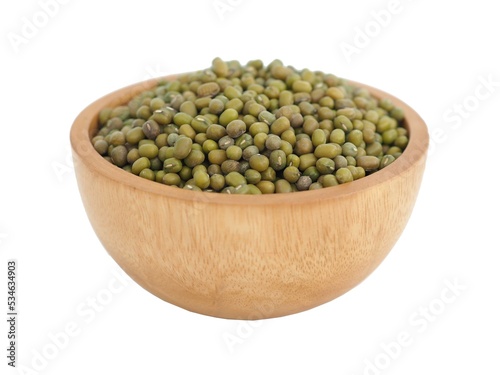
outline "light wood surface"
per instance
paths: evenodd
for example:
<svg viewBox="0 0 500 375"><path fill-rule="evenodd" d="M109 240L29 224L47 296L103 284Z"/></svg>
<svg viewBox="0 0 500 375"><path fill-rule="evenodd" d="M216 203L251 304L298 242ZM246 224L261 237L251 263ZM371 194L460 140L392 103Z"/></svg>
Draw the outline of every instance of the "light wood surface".
<svg viewBox="0 0 500 375"><path fill-rule="evenodd" d="M82 200L93 229L109 254L138 284L160 298L190 311L217 317L237 319L259 319L283 316L300 312L330 301L348 291L365 279L384 259L401 234L413 209L423 174L429 138L425 123L414 110L395 97L357 82L352 84L366 87L375 97L388 97L405 110L407 128L410 134L409 145L400 158L383 170L351 183L313 191L259 196L240 196L186 191L146 180L128 173L110 164L94 151L90 141L97 128L97 116L100 109L125 103L137 93L156 84L155 79L121 89L98 100L86 108L75 120L70 133L77 180Z"/></svg>

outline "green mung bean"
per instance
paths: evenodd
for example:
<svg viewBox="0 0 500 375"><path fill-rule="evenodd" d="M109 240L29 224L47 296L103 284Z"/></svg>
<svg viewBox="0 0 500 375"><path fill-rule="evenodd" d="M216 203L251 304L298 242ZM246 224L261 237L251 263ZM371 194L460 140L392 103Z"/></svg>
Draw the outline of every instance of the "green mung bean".
<svg viewBox="0 0 500 375"><path fill-rule="evenodd" d="M99 127L92 139L92 145L98 154L121 169L149 180L193 191L213 191L228 194L268 194L320 189L350 182L387 167L403 153L409 142L409 133L403 125L405 120L404 111L386 98L374 98L367 89L353 86L334 75L307 69L298 70L274 59L267 67L259 60L253 60L244 65L236 61L225 61L215 57L210 68L182 75L168 82L160 81L157 86L134 97L128 103L101 110L97 120Z"/></svg>

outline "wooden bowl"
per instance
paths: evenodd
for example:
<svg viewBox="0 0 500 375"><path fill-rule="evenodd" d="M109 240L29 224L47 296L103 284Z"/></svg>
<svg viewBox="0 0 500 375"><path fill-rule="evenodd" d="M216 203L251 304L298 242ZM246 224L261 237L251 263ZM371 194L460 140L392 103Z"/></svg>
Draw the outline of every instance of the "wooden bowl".
<svg viewBox="0 0 500 375"><path fill-rule="evenodd" d="M126 273L145 289L162 299L187 310L215 317L239 319L259 319L283 316L300 312L330 301L353 288L368 276L384 259L402 233L414 206L424 170L429 138L425 123L414 110L400 100L379 90L356 82L351 84L367 88L374 97L387 97L406 112L405 125L410 134L408 147L394 163L380 171L351 183L313 191L257 196L231 195L188 191L149 181L124 171L109 163L94 150L90 140L98 128L97 118L101 108L125 104L136 94L157 84L156 79L129 86L107 95L90 105L79 114L72 126L70 136L77 180L82 200L93 229L108 252Z"/></svg>

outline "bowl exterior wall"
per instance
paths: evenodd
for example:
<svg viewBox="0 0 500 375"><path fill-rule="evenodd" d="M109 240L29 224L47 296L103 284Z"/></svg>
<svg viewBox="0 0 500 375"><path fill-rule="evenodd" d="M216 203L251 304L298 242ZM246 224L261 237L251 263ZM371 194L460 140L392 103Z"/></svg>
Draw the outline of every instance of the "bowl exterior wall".
<svg viewBox="0 0 500 375"><path fill-rule="evenodd" d="M78 185L88 217L97 235L110 255L137 283L160 298L188 310L211 316L240 319L259 319L288 315L309 309L338 297L358 284L376 268L394 245L407 223L416 199L425 164L423 157L404 172L369 189L340 196L331 193L342 186L324 189L323 199L305 203L294 201L295 193L290 193L290 203L277 205L222 205L211 201L210 194L193 192L194 200L181 200L136 189L95 172L74 152Z"/></svg>

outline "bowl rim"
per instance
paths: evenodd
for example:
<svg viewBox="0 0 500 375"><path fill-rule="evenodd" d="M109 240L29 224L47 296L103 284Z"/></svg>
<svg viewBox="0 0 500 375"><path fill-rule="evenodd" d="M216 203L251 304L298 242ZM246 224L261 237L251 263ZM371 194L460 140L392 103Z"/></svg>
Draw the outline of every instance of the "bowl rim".
<svg viewBox="0 0 500 375"><path fill-rule="evenodd" d="M407 147L395 161L385 168L353 182L320 189L295 192L291 195L286 193L258 195L235 195L206 192L192 191L162 184L155 181L147 180L123 170L104 159L93 147L91 140L98 127L98 114L101 109L125 104L133 97L143 91L153 88L161 82L173 80L186 73L181 73L151 79L135 83L116 90L96 100L81 111L75 119L70 130L70 141L76 168L78 168L77 163L81 162L94 172L133 189L139 190L165 197L202 203L208 203L229 205L262 206L274 204L286 204L291 205L346 196L372 188L379 184L400 176L414 165L425 159L429 144L429 136L427 127L424 121L413 108L398 98L384 91L356 81L345 79L348 84L358 87L367 89L371 95L377 98L389 98L397 106L403 108L405 115L403 125L409 132L409 141ZM76 154L80 160L75 160Z"/></svg>

